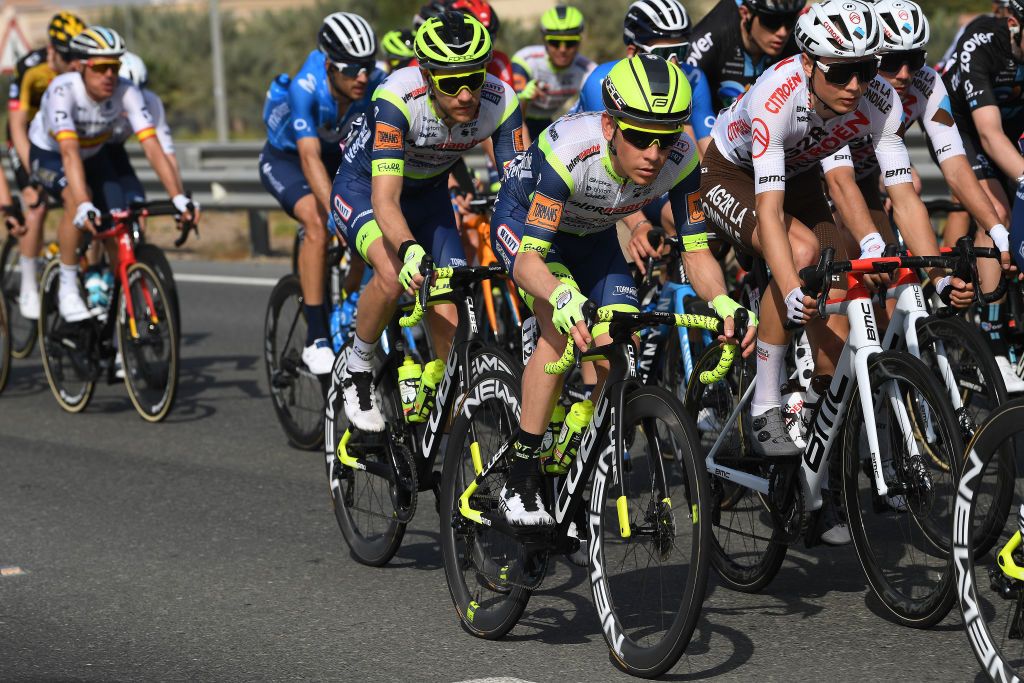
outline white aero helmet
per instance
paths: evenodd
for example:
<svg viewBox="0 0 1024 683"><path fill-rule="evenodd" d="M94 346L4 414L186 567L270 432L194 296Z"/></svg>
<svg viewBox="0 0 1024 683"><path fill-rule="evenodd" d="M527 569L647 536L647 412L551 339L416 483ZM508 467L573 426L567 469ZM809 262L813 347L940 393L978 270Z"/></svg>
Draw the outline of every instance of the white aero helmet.
<svg viewBox="0 0 1024 683"><path fill-rule="evenodd" d="M859 0L827 0L806 8L798 18L794 33L795 40L802 51L815 57L857 58L875 55L882 49L882 35L877 14L872 6Z"/></svg>
<svg viewBox="0 0 1024 683"><path fill-rule="evenodd" d="M878 17L882 33L882 49L888 51L901 51L923 49L927 46L930 36L929 23L921 7L912 0L881 0L873 6Z"/></svg>
<svg viewBox="0 0 1024 683"><path fill-rule="evenodd" d="M127 50L121 57L121 65L119 71L119 76L132 81L137 87L142 88L148 83L148 73L144 62L138 55Z"/></svg>

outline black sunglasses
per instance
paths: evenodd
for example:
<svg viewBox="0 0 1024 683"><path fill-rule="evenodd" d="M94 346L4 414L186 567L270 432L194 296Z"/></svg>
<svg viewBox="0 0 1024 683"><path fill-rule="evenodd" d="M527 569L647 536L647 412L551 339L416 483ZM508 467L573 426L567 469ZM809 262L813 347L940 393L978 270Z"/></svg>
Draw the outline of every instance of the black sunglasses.
<svg viewBox="0 0 1024 683"><path fill-rule="evenodd" d="M650 131L629 126L617 120L618 127L627 143L644 151L653 145L657 144L660 150L666 150L675 145L683 131Z"/></svg>
<svg viewBox="0 0 1024 683"><path fill-rule="evenodd" d="M879 70L888 73L895 73L899 72L905 63L912 73L918 71L926 64L927 52L922 49L912 50L890 52L882 55L879 64Z"/></svg>
<svg viewBox="0 0 1024 683"><path fill-rule="evenodd" d="M791 30L798 19L799 13L795 12L787 13L769 12L767 13L756 13L755 16L759 18L762 27L771 32L775 32L784 27Z"/></svg>
<svg viewBox="0 0 1024 683"><path fill-rule="evenodd" d="M577 47L581 44L579 39L572 40L560 39L547 39L546 42L548 46L556 49L563 48Z"/></svg>
<svg viewBox="0 0 1024 683"><path fill-rule="evenodd" d="M332 70L339 72L343 75L352 78L358 77L362 72L371 73L376 66L376 62L368 61L369 62L347 63L336 63L332 62L330 65Z"/></svg>
<svg viewBox="0 0 1024 683"><path fill-rule="evenodd" d="M864 85L871 81L876 76L879 69L878 61L873 58L866 60L851 62L840 62L825 64L816 61L815 64L825 77L826 81L834 85L845 86L857 75L860 84Z"/></svg>

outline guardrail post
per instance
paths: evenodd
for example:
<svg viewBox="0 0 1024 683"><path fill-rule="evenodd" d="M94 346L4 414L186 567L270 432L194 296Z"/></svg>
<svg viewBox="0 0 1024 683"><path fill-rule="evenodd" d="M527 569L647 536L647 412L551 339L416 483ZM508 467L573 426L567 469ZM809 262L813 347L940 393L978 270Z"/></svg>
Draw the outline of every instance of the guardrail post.
<svg viewBox="0 0 1024 683"><path fill-rule="evenodd" d="M271 255L270 241L269 236L268 213L265 211L250 209L248 212L249 230L252 254L258 256L267 256Z"/></svg>

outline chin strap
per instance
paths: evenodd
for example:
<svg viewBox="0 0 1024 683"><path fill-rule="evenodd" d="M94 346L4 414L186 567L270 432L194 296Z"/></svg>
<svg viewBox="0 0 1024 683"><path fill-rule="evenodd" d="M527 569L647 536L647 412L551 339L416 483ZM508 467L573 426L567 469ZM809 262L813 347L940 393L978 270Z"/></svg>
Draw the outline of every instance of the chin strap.
<svg viewBox="0 0 1024 683"><path fill-rule="evenodd" d="M809 79L808 88L812 95L814 95L817 101L821 103L823 107L827 109L837 116L842 116L843 114L837 111L827 104L827 102L816 94L813 83L814 75L817 70L817 64L816 60L812 60L812 72Z"/></svg>

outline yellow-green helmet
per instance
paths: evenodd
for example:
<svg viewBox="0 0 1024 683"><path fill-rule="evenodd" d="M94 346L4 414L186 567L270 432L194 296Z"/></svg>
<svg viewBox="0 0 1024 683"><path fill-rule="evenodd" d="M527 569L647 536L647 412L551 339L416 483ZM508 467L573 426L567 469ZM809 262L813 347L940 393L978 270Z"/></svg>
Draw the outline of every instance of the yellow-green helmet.
<svg viewBox="0 0 1024 683"><path fill-rule="evenodd" d="M584 18L582 12L575 7L564 5L558 5L541 15L541 32L545 37L554 36L579 36L584 30Z"/></svg>
<svg viewBox="0 0 1024 683"><path fill-rule="evenodd" d="M645 53L617 62L603 81L602 93L605 110L611 116L637 122L647 123L670 124L681 129L691 114L691 87L685 75L677 65L653 54Z"/></svg>
<svg viewBox="0 0 1024 683"><path fill-rule="evenodd" d="M437 16L429 18L417 30L414 42L414 51L420 66L430 70L463 70L475 67L482 67L490 61L492 53L492 44L489 32L479 21L470 15L456 11L445 11Z"/></svg>
<svg viewBox="0 0 1024 683"><path fill-rule="evenodd" d="M412 45L414 38L413 32L407 29L405 30L393 30L385 33L381 40L381 48L385 55L390 58L401 59L411 59L415 57Z"/></svg>

